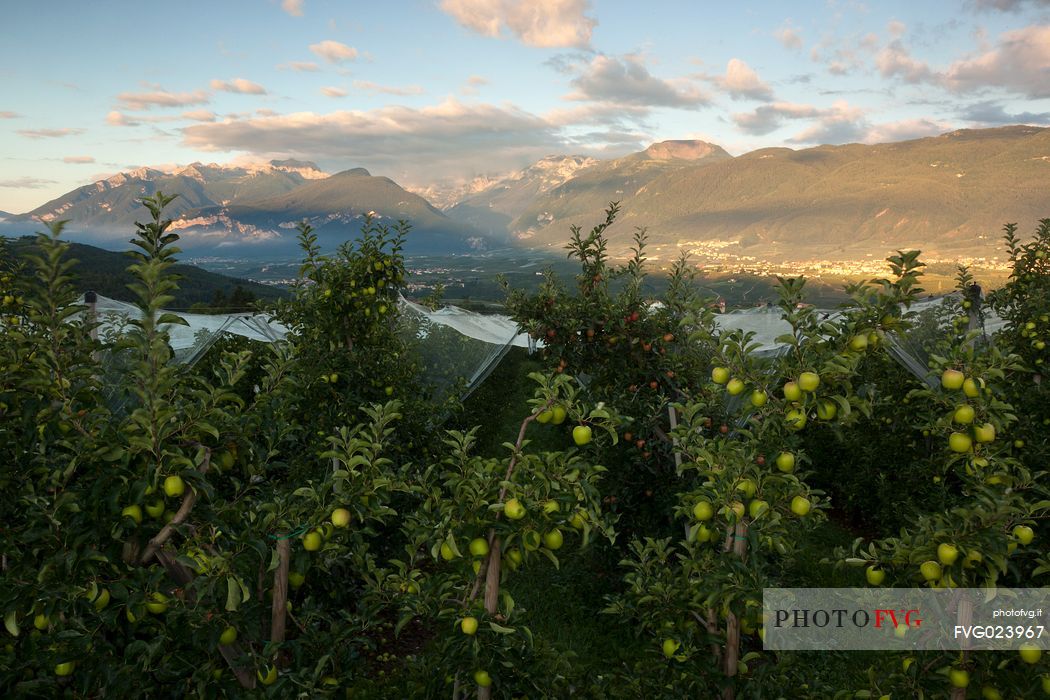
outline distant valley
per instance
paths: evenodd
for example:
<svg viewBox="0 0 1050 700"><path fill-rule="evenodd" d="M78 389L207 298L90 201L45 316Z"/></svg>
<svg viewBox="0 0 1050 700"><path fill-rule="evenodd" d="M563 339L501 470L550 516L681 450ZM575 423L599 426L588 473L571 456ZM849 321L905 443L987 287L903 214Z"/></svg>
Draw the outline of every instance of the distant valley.
<svg viewBox="0 0 1050 700"><path fill-rule="evenodd" d="M295 224L309 220L328 249L354 236L368 212L385 224L406 218L414 225L405 250L412 255L470 255L514 248L561 255L572 224L588 229L601 220L610 201L620 201L620 220L609 232L611 255L626 256L635 227L647 227L650 245L647 252L658 268L665 268L683 252L709 273L792 274L802 271L830 278L868 276L882 270L884 256L899 248L922 248L925 260L949 269L958 261L994 271L1005 268L999 233L1004 222L1017 222L1025 235L1050 213L1050 129L1014 125L995 129L955 131L935 137L886 144L826 146L805 149L767 148L734 157L719 146L701 141L665 141L619 159L601 160L582 155L553 155L517 172L407 190L391 180L359 168L328 175L309 162L286 160L251 166L190 165L170 172L142 168L84 186L20 216L1 213L0 231L22 233L39 227L39 220L70 219L71 238L113 247L125 243L144 213L136 199L158 191L180 195L170 210L182 248L195 255L272 259L296 256Z"/></svg>

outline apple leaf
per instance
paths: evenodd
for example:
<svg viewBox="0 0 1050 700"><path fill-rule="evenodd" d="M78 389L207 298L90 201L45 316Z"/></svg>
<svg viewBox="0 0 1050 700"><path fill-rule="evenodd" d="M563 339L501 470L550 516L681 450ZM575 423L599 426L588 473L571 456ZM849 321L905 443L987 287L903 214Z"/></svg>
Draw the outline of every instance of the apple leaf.
<svg viewBox="0 0 1050 700"><path fill-rule="evenodd" d="M512 628L502 626L490 621L489 625L492 630L498 633L505 634L513 634L516 630Z"/></svg>
<svg viewBox="0 0 1050 700"><path fill-rule="evenodd" d="M225 609L232 612L237 610L241 601L240 590L233 576L227 578L227 598L225 606Z"/></svg>
<svg viewBox="0 0 1050 700"><path fill-rule="evenodd" d="M4 618L4 625L7 631L14 637L19 637L20 631L17 621L17 612L12 610L7 613Z"/></svg>
<svg viewBox="0 0 1050 700"><path fill-rule="evenodd" d="M294 491L292 495L296 497L309 497L314 495L314 490L310 487L300 487Z"/></svg>

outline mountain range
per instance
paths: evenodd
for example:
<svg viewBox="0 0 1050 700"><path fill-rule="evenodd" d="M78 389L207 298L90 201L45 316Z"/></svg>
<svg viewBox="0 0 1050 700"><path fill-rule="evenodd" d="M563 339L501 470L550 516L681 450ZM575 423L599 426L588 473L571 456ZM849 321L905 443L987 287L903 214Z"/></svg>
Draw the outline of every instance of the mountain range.
<svg viewBox="0 0 1050 700"><path fill-rule="evenodd" d="M489 250L510 244L520 247L561 250L573 224L587 229L601 221L611 200L621 203L620 222L609 231L609 252L614 256L626 255L636 226L648 228L651 258L666 262L686 250L702 261L742 267L785 261L879 260L896 248L921 248L925 257L946 260L1001 257L999 233L1004 222L1019 222L1022 232L1032 230L1039 218L1050 216L1050 128L1011 126L992 129L960 130L933 137L875 145L852 144L801 149L765 148L734 157L718 145L696 140L658 142L641 152L606 161L583 155L552 155L518 172L478 177L468 182L409 191L389 179L358 168L328 175L309 162L288 160L248 166L191 165L170 172L141 168L81 187L21 216L8 215L4 228L60 218L71 219L70 229L126 239L134 220L143 218L137 198L159 190L180 196L169 210L184 248L235 251L288 251L295 245L295 224L305 219L317 228L322 241L332 246L354 235L368 211L387 223L403 218L413 223L406 251L436 254Z"/></svg>
<svg viewBox="0 0 1050 700"><path fill-rule="evenodd" d="M241 254L284 254L296 250L296 224L305 220L315 228L323 247L332 248L356 234L369 212L381 223L392 224L404 218L414 226L405 249L415 253L464 252L486 247L484 238L471 228L450 219L418 195L408 192L387 177L375 177L362 167L330 175L308 162L286 160L246 166L228 166L196 163L168 172L142 167L76 189L25 214L10 217L6 227L37 228L40 221L69 220L68 229L81 241L102 244L126 240L146 214L138 199L159 192L178 196L165 211L173 219L172 230L180 234L180 248L200 254L214 248Z"/></svg>

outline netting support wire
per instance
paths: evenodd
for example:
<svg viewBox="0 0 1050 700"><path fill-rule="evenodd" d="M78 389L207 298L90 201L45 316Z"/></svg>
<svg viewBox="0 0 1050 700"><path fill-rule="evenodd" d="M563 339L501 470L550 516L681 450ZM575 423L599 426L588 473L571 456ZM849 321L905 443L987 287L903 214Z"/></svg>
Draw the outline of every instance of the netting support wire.
<svg viewBox="0 0 1050 700"><path fill-rule="evenodd" d="M939 386L938 381L933 375L929 373L928 368L925 364L919 361L902 347L899 337L894 333L890 333L886 335L886 343L888 352L900 364L922 382L926 383L929 387L935 389Z"/></svg>
<svg viewBox="0 0 1050 700"><path fill-rule="evenodd" d="M509 352L512 346L513 338L510 339L495 355L491 357L488 363L477 371L469 381L467 389L460 398L461 402L466 400L480 384L484 382Z"/></svg>
<svg viewBox="0 0 1050 700"><path fill-rule="evenodd" d="M228 317L219 328L209 334L203 342L201 342L191 355L186 360L184 364L189 368L194 366L207 352L221 336L235 321L237 317Z"/></svg>

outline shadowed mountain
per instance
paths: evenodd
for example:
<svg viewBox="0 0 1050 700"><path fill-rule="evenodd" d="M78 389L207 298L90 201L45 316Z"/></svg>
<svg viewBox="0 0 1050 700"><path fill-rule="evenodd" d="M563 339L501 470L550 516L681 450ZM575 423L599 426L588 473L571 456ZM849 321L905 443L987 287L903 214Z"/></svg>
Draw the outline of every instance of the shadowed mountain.
<svg viewBox="0 0 1050 700"><path fill-rule="evenodd" d="M413 225L405 247L412 253L464 252L485 247L485 240L474 231L451 220L421 197L406 191L387 177L372 176L364 168L355 168L298 187L290 191L271 197L241 200L226 206L204 207L186 212L172 226L188 239L197 238L204 240L218 232L269 241L285 239L295 242L295 226L304 219L315 228L322 242L335 245L356 235L366 215L371 213L378 222L393 226L399 220L404 219Z"/></svg>
<svg viewBox="0 0 1050 700"><path fill-rule="evenodd" d="M125 253L115 252L80 243L71 243L66 258L77 261L70 271L75 288L81 293L91 290L107 297L123 301L134 302L135 298L127 286L135 280L126 268L135 261ZM232 298L238 288L264 302L287 297L291 294L285 289L230 277L206 271L191 265L179 263L170 268L172 272L180 276L179 289L173 292L174 300L166 308L185 309L197 303L209 304L217 298ZM8 250L18 258L37 252L34 239L29 236L8 241Z"/></svg>

